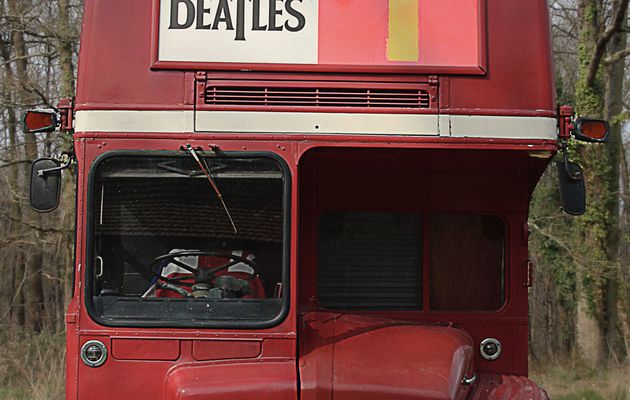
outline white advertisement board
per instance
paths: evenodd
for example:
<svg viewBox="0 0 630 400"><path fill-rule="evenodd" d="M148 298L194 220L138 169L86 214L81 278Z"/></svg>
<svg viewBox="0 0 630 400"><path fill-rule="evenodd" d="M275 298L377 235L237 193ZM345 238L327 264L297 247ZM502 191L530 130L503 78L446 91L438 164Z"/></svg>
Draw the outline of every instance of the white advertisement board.
<svg viewBox="0 0 630 400"><path fill-rule="evenodd" d="M316 64L318 59L318 0L160 0L158 61L174 61L224 63L304 64Z"/></svg>

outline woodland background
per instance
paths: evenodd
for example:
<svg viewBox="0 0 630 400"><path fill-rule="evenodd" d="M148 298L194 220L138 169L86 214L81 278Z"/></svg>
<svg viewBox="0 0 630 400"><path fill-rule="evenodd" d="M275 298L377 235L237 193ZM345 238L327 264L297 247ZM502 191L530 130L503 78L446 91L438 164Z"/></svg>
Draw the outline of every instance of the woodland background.
<svg viewBox="0 0 630 400"><path fill-rule="evenodd" d="M530 253L535 265L535 282L530 294L530 357L535 377L564 399L630 399L629 367L630 335L630 172L628 162L630 155L630 95L630 45L628 41L628 0L550 0L558 104L574 104L580 115L605 118L611 122L612 132L608 145L571 145L571 157L582 164L587 172L588 212L582 217L570 217L560 212L555 168L549 168L538 187L531 204L530 227ZM28 206L28 186L31 161L41 156L57 155L69 148L70 138L57 134L25 134L20 123L25 110L34 107L53 107L61 97L73 97L83 0L0 0L0 398L63 399L64 312L70 296L74 236L74 181L71 173L65 173L61 207L51 214L39 215ZM589 381L598 382L598 388L589 386Z"/></svg>

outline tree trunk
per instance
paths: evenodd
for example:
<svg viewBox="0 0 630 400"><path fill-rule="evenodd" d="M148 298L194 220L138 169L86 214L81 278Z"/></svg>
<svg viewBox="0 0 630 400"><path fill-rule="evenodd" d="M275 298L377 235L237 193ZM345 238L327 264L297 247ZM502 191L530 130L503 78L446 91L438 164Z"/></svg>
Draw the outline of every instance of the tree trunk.
<svg viewBox="0 0 630 400"><path fill-rule="evenodd" d="M627 355L619 315L619 283L622 276L620 269L621 249L621 222L619 217L620 211L620 195L623 191L623 187L620 187L620 169L623 163L622 122L620 118L624 108L623 95L623 84L625 72L625 60L620 60L607 67L605 72L606 86L606 95L604 107L605 118L610 122L610 139L605 149L610 169L607 179L607 183L611 192L609 210L611 217L611 224L607 240L609 246L608 259L610 260L609 267L606 273L604 303L604 327L607 350L612 359L618 362L624 361ZM609 53L614 54L626 48L627 34L623 29L613 37L608 48ZM624 29L628 25L624 23Z"/></svg>
<svg viewBox="0 0 630 400"><path fill-rule="evenodd" d="M589 198L587 213L580 221L580 228L577 233L576 243L584 243L584 256L590 255L594 260L591 265L578 267L576 281L577 302L576 339L580 354L584 359L594 365L602 361L604 356L603 347L604 339L599 318L602 269L602 265L605 260L605 251L602 251L603 240L601 236L605 231L602 225L602 204L591 201L603 197L606 188L593 176L601 168L600 157L594 148L578 148L585 169ZM588 76L591 69L591 55L595 52L601 15L601 3L597 0L578 0L579 47L578 56L579 60L578 79L576 90L576 111L583 116L600 116L603 102L603 94L600 79L596 78L593 84L588 83ZM599 229L594 229L596 225Z"/></svg>
<svg viewBox="0 0 630 400"><path fill-rule="evenodd" d="M9 316L13 325L21 329L25 324L23 285L24 270L23 259L23 254L17 246L10 245L6 247L6 259L10 261L5 264L6 272L6 280L3 292L6 296L5 304L7 308L4 312ZM7 119L6 126L9 142L7 157L8 161L12 162L20 159L17 134L17 111L14 106L16 102L14 91L12 86L15 82L14 74L9 61L11 57L9 49L3 38L0 38L0 59L4 62L5 89L7 105L6 110ZM6 197L9 218L5 218L7 231L12 236L19 238L22 226L15 222L21 218L21 207L18 196L13 195L19 193L20 167L17 163L9 166L8 179L8 185ZM5 16L4 2L0 1L0 16Z"/></svg>
<svg viewBox="0 0 630 400"><path fill-rule="evenodd" d="M59 20L58 31L60 32L59 49L61 69L61 97L70 98L74 97L75 91L74 80L73 49L73 38L75 37L70 20L70 7L69 0L59 0ZM66 255L64 265L64 269L58 272L64 279L63 309L67 305L71 298L74 269L73 261L74 247L72 235L64 235L60 237L64 250L62 254ZM68 171L65 175L64 184L62 190L61 201L67 205L67 212L63 213L63 218L61 222L62 226L72 227L75 223L75 212L74 208L75 186L74 176ZM71 151L73 146L72 138L68 137L66 143L62 146L64 151Z"/></svg>
<svg viewBox="0 0 630 400"><path fill-rule="evenodd" d="M72 33L69 21L69 0L59 0L58 6L58 33L59 37L58 41L59 53L59 61L61 69L61 88L60 93L61 97L65 98L74 96L74 71L72 59L73 52L72 37Z"/></svg>
<svg viewBox="0 0 630 400"><path fill-rule="evenodd" d="M32 246L28 246L29 256L25 258L26 262L25 269L26 282L24 295L25 299L25 324L27 329L36 332L42 331L42 317L44 308L41 264L42 260L41 251L36 242L37 236ZM19 90L18 92L21 104L29 104L30 88L31 84L29 78L26 45L24 36L26 28L23 24L25 19L19 17L25 15L25 10L28 5L16 0L8 0L8 9L14 23L11 39L15 54L16 76L18 80ZM35 133L25 133L25 159L33 160L38 157L37 140ZM35 215L31 210L25 210L25 215L21 218L28 216L32 223L39 227L39 215ZM25 175L20 181L25 184L28 180ZM22 193L26 193L26 187L23 187Z"/></svg>
<svg viewBox="0 0 630 400"><path fill-rule="evenodd" d="M618 309L619 303L619 274L618 259L620 252L620 234L619 167L621 160L621 145L620 125L614 123L610 143L606 146L598 145L578 146L577 150L585 166L588 206L587 212L580 220L581 231L577 233L577 241L585 256L589 256L592 264L578 271L578 342L585 358L593 363L603 360L625 359L625 346L621 335ZM624 62L610 66L603 75L600 66L607 46L612 53L625 48L626 36L622 33L628 5L627 0L616 0L611 3L600 0L580 0L578 4L579 26L579 67L576 100L577 111L582 116L614 118L622 109L622 84L624 69ZM611 6L612 16L607 23L602 10L605 5Z"/></svg>

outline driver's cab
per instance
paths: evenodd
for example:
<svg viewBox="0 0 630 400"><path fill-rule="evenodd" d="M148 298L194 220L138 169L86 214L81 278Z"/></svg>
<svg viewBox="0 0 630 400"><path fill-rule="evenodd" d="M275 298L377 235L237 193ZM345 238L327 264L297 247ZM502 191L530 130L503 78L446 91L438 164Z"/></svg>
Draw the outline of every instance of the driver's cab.
<svg viewBox="0 0 630 400"><path fill-rule="evenodd" d="M286 271L285 240L287 176L282 161L268 154L226 155L207 154L193 150L194 156L187 152L136 154L128 152L108 153L97 160L91 174L90 194L92 207L89 225L93 266L87 276L86 303L93 318L104 326L205 326L226 327L267 323L283 316L283 281Z"/></svg>

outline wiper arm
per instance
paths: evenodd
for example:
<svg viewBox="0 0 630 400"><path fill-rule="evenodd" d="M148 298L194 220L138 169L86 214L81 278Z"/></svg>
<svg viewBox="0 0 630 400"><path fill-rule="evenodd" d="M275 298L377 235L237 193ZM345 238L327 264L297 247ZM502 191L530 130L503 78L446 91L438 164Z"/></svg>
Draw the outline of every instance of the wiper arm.
<svg viewBox="0 0 630 400"><path fill-rule="evenodd" d="M212 177L209 172L209 168L210 169L206 163L205 159L200 159L193 147L188 143L185 148L192 156L198 164L210 183L223 207L226 213L233 228L235 234L238 234L238 230L224 200L222 195Z"/></svg>

